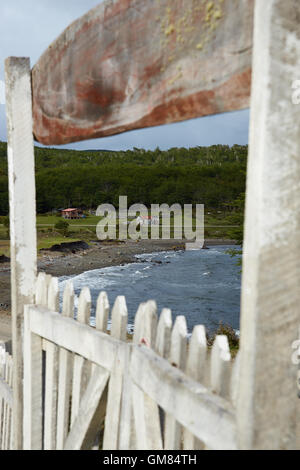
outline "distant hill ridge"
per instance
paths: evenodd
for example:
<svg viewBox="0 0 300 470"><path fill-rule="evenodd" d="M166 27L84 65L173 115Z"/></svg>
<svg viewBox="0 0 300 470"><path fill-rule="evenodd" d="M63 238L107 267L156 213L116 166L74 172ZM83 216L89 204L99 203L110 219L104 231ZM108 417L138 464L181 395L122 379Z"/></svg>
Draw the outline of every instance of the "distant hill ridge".
<svg viewBox="0 0 300 470"><path fill-rule="evenodd" d="M215 145L210 147L180 148L173 148L163 151L158 148L153 151L135 148L127 151L95 150L72 150L35 147L36 186L37 190L37 208L39 213L44 213L59 207L97 208L101 203L110 203L117 207L120 195L127 195L129 204L142 203L149 207L152 203L183 204L204 203L207 207L222 208L229 206L245 191L245 182L248 147L237 145L230 147L226 145ZM7 148L6 142L0 142L0 215L5 215L8 211Z"/></svg>

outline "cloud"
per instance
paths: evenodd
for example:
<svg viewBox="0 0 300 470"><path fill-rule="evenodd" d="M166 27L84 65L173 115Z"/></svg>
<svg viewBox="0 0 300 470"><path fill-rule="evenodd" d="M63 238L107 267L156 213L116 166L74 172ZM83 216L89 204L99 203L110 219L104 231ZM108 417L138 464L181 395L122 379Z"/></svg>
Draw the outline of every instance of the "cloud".
<svg viewBox="0 0 300 470"><path fill-rule="evenodd" d="M0 105L4 105L5 103L5 86L4 81L0 80Z"/></svg>

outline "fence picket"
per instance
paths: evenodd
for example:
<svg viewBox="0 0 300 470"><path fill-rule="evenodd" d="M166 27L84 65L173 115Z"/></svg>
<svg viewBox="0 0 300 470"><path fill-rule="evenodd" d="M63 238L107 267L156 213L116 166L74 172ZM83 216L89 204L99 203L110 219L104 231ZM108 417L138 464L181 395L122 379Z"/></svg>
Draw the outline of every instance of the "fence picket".
<svg viewBox="0 0 300 470"><path fill-rule="evenodd" d="M36 290L35 301L36 305L41 305L46 306L47 304L47 288L48 290L47 283L47 278L45 273L43 272L42 272L38 274L36 285Z"/></svg>
<svg viewBox="0 0 300 470"><path fill-rule="evenodd" d="M72 426L74 422L78 413L81 398L87 385L90 373L91 363L87 361L81 356L75 355L74 362L72 392L71 422ZM77 322L84 324L89 324L90 320L91 296L89 288L86 287L82 289L79 299L77 318Z"/></svg>
<svg viewBox="0 0 300 470"><path fill-rule="evenodd" d="M71 390L73 366L73 354L63 348L61 348L59 352L59 368L58 391L57 420L57 439L56 446L57 450L63 450L65 442L68 433L69 425ZM68 281L65 287L63 297L62 316L69 318L73 318L74 314L74 290L72 282Z"/></svg>
<svg viewBox="0 0 300 470"><path fill-rule="evenodd" d="M25 450L40 450L42 447L42 338L32 333L30 326L30 306L25 304L24 311L24 435L23 437L24 441L23 446Z"/></svg>
<svg viewBox="0 0 300 470"><path fill-rule="evenodd" d="M171 337L171 345L169 361L175 367L184 370L186 365L187 343L187 328L185 316L177 316ZM170 415L166 413L165 422L164 445L165 450L178 450L181 448L182 426Z"/></svg>
<svg viewBox="0 0 300 470"><path fill-rule="evenodd" d="M155 350L159 355L165 359L169 357L171 344L172 322L172 315L170 309L163 309L160 316L157 328L157 332L155 346Z"/></svg>
<svg viewBox="0 0 300 470"><path fill-rule="evenodd" d="M96 330L106 332L107 330L108 322L109 310L110 306L109 305L109 301L106 292L101 292L97 300L96 315Z"/></svg>
<svg viewBox="0 0 300 470"><path fill-rule="evenodd" d="M121 413L122 394L124 371L124 366L125 358L117 354L110 378L108 390L108 396L103 447L104 450L114 450L118 449L119 437L119 424ZM125 297L119 296L116 300L112 312L111 336L122 341L126 341L127 333L127 326L128 312Z"/></svg>
<svg viewBox="0 0 300 470"><path fill-rule="evenodd" d="M136 385L132 384L131 388L132 398L134 405L133 410L135 429L135 437L136 447L141 450L150 449L162 450L162 442L159 411L158 405L142 391ZM157 316L157 306L155 301L149 301L140 306L137 313L137 324L135 324L135 333L133 342L136 344L143 344L150 348L154 348L156 344L157 325L158 321Z"/></svg>
<svg viewBox="0 0 300 470"><path fill-rule="evenodd" d="M223 335L218 335L215 339L212 349L211 354L211 387L212 391L224 398L228 398L230 393L230 386L231 364L231 356L227 336Z"/></svg>
<svg viewBox="0 0 300 470"><path fill-rule="evenodd" d="M230 385L230 398L233 405L236 406L237 402L240 374L240 352L238 352L237 355L234 360L232 370Z"/></svg>
<svg viewBox="0 0 300 470"><path fill-rule="evenodd" d="M207 344L205 326L199 325L194 327L191 339L189 345L186 368L186 375L198 382L203 383L205 375L206 364L207 354ZM200 441L189 431L185 428L183 432L183 446L184 450L200 450L204 448L204 444Z"/></svg>
<svg viewBox="0 0 300 470"><path fill-rule="evenodd" d="M50 342L45 342L46 356L45 396L44 423L44 450L54 450L56 447L56 437L57 415L57 404L58 382L58 347L54 344ZM57 278L50 278L48 286L48 295L47 302L49 310L56 312L59 310L59 290Z"/></svg>

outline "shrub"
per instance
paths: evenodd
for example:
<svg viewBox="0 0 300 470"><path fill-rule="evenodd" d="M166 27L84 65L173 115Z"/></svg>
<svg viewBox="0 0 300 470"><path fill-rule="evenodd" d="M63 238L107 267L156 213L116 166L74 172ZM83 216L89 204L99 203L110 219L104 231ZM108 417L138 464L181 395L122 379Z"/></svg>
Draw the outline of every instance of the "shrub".
<svg viewBox="0 0 300 470"><path fill-rule="evenodd" d="M55 225L55 229L59 231L59 233L64 234L62 235L67 236L69 231L69 223L64 220L59 220Z"/></svg>

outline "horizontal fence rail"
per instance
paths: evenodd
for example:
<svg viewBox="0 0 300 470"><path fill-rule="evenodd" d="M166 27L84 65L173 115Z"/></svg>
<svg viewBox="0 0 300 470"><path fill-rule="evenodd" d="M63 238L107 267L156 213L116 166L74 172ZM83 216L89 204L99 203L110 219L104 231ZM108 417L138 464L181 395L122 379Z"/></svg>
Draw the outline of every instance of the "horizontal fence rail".
<svg viewBox="0 0 300 470"><path fill-rule="evenodd" d="M232 361L227 336L217 336L212 347L208 348L205 329L202 325L196 326L189 341L185 317L179 315L173 324L171 311L165 308L158 319L156 302L150 301L141 304L136 314L133 338L128 337L128 315L125 297L119 296L111 310L106 292L101 292L97 302L95 327L90 326L91 296L88 287L81 290L76 320L74 309L74 290L71 282L67 282L63 295L62 312L59 312L59 297L58 280L42 273L38 276L35 305L25 305L24 342L24 449L116 449L166 449L170 450L217 449L236 449L235 405L239 373L239 357ZM112 324L108 332L108 321Z"/></svg>

